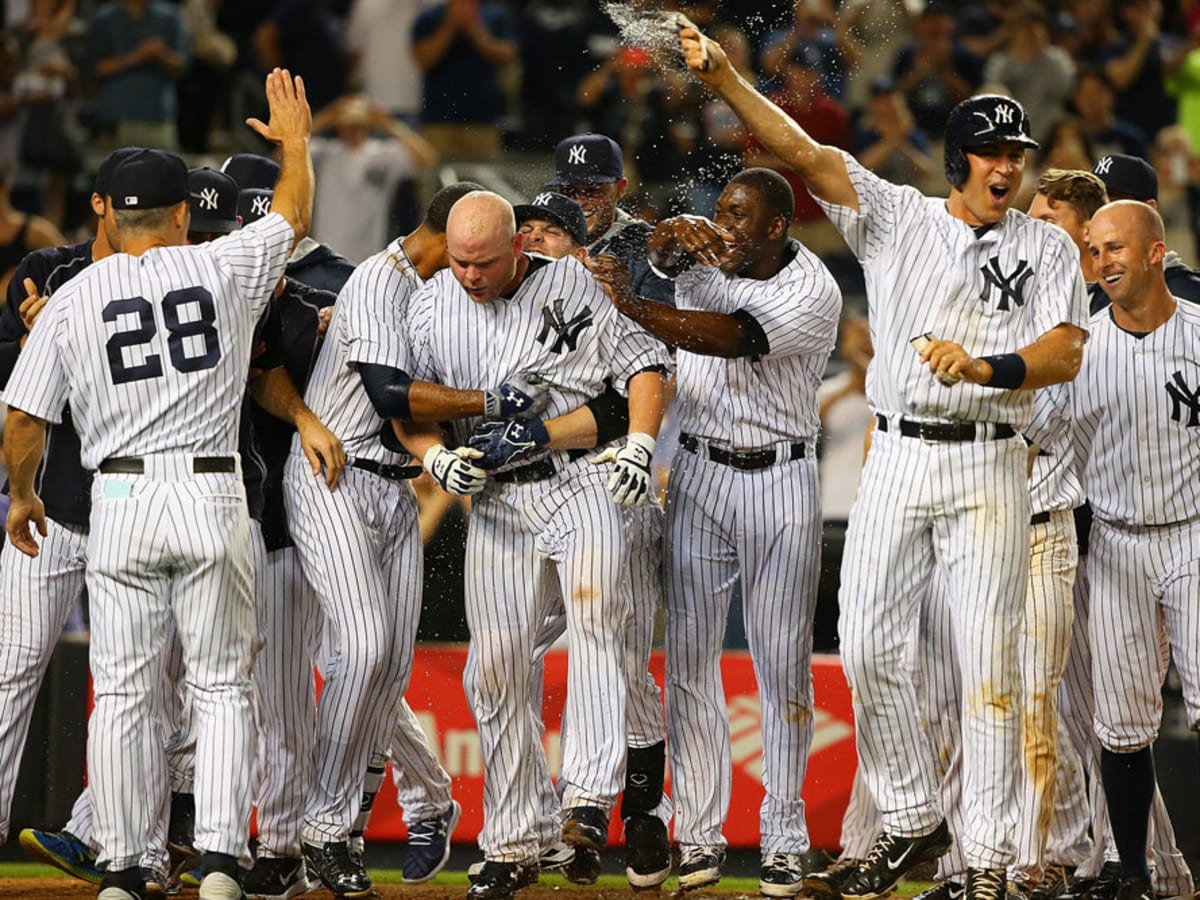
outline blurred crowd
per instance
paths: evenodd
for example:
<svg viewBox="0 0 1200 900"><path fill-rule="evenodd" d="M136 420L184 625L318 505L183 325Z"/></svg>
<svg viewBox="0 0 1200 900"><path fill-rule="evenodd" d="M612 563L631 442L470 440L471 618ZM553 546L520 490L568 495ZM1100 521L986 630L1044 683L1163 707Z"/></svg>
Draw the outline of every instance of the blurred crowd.
<svg viewBox="0 0 1200 900"><path fill-rule="evenodd" d="M72 223L67 197L88 149L136 143L204 155L256 149L241 121L260 112L262 72L278 64L304 76L312 105L338 142L322 148L340 164L356 157L375 198L412 183L438 159L497 157L509 150L548 153L562 136L587 130L604 132L622 144L632 184L630 210L651 219L680 211L708 212L726 179L744 164L771 162L729 112L672 63L670 51L644 46L644 32L622 34L607 11L623 21L667 9L682 11L720 40L740 68L819 140L845 147L888 178L943 192L938 139L947 111L958 101L983 88L1012 94L1030 109L1039 150L1032 175L1049 166L1086 169L1111 150L1144 156L1159 169L1167 220L1193 247L1200 173L1194 148L1200 145L1200 0L608 0L3 0L0 39L0 175L19 209L38 213L59 229ZM818 223L821 214L800 187L797 221ZM325 216L327 230L350 203L340 188L326 195L344 201ZM17 233L1 222L0 241Z"/></svg>

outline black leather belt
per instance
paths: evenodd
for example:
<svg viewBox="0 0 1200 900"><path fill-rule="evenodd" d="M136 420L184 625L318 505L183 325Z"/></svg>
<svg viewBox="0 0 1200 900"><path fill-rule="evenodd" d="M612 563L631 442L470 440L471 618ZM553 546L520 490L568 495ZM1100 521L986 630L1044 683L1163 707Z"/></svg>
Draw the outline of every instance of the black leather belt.
<svg viewBox="0 0 1200 900"><path fill-rule="evenodd" d="M1043 512L1034 513L1030 519L1030 525L1035 526L1045 524L1049 522L1052 514L1048 511L1041 511Z"/></svg>
<svg viewBox="0 0 1200 900"><path fill-rule="evenodd" d="M490 480L501 484L526 483L544 480L556 474L555 466L549 459L534 462L521 467L492 475Z"/></svg>
<svg viewBox="0 0 1200 900"><path fill-rule="evenodd" d="M710 461L741 470L756 470L768 467L781 461L776 447L759 450L747 451L729 451L707 444L703 446L698 438L683 432L680 437L680 445L686 450L692 453L706 455ZM806 446L802 441L786 445L788 453L783 461L793 461L805 457Z"/></svg>
<svg viewBox="0 0 1200 900"><path fill-rule="evenodd" d="M422 473L422 467L418 465L404 466L389 464L384 464L368 459L355 459L350 463L351 467L357 468L396 482L414 479Z"/></svg>
<svg viewBox="0 0 1200 900"><path fill-rule="evenodd" d="M988 435L987 430L979 427L973 422L934 423L901 418L899 422L899 432L902 436L918 438L925 441L944 442L966 442L984 438L997 439L1006 439L1014 437L1016 433L1011 425L1001 423L992 425L992 433ZM881 414L876 414L878 431L887 432L890 428L888 419Z"/></svg>
<svg viewBox="0 0 1200 900"><path fill-rule="evenodd" d="M236 469L236 463L234 457L226 456L202 457L198 456L192 458L192 470L194 474L221 473L234 473ZM102 462L99 467L100 472L106 474L145 474L145 462L143 457L112 457Z"/></svg>

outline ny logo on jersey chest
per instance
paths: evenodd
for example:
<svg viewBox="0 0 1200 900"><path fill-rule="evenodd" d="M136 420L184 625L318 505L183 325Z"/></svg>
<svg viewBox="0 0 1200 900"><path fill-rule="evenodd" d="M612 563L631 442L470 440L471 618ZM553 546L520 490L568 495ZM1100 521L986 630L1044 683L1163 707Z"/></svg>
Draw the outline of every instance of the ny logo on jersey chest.
<svg viewBox="0 0 1200 900"><path fill-rule="evenodd" d="M537 337L538 341L549 346L550 352L559 353L576 350L579 334L594 322L591 309L585 306L582 310L569 320L565 319L563 298L558 298L546 304L542 310L543 325ZM547 344L553 332L553 343Z"/></svg>
<svg viewBox="0 0 1200 900"><path fill-rule="evenodd" d="M1010 303L1017 306L1023 306L1025 302L1024 289L1027 281L1033 275L1033 270L1025 260L1019 260L1015 269L1008 274L1001 270L999 257L994 257L980 270L986 282L980 299L986 303L991 301L993 292L998 292L997 310L1007 311L1011 308Z"/></svg>
<svg viewBox="0 0 1200 900"><path fill-rule="evenodd" d="M1182 372L1176 371L1165 387L1172 404L1171 419L1177 422L1183 421L1185 407L1188 412L1185 426L1191 428L1200 427L1200 384L1194 389L1190 389L1184 380Z"/></svg>

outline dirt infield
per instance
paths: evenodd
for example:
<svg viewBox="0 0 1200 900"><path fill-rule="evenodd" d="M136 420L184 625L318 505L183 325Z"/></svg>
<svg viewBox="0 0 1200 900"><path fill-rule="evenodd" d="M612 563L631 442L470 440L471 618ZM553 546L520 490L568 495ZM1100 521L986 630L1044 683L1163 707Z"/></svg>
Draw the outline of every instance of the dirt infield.
<svg viewBox="0 0 1200 900"><path fill-rule="evenodd" d="M0 899L19 898L23 900L92 900L98 890L92 885L68 879L48 877L44 878L18 878L0 879ZM518 896L523 900L565 900L566 896L574 900L629 900L634 897L651 900L657 895L645 892L637 893L628 888L596 887L590 888L564 885L560 879L548 880L544 883L522 890ZM375 886L379 898L417 898L421 900L464 900L467 886L380 884ZM724 891L718 889L688 894L688 900L703 900L710 897L719 897L724 900L751 896L734 890ZM316 900L332 900L334 895L323 889L302 896ZM656 896L669 900L683 895L664 891ZM193 889L177 895L182 898L197 897Z"/></svg>

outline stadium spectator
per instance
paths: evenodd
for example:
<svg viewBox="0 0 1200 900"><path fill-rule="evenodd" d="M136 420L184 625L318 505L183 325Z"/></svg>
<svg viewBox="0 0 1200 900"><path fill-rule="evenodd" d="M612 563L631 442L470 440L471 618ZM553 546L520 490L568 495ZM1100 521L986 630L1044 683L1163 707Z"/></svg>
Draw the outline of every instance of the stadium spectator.
<svg viewBox="0 0 1200 900"><path fill-rule="evenodd" d="M869 103L854 132L853 151L862 164L884 178L895 183L917 185L935 171L934 161L929 154L929 140L927 135L916 125L902 95L891 78L887 75L878 77L872 85Z"/></svg>
<svg viewBox="0 0 1200 900"><path fill-rule="evenodd" d="M453 158L494 157L501 152L501 137L498 122L505 107L499 77L500 69L516 60L518 50L514 29L503 6L488 0L448 0L420 14L413 27L413 56L426 77L421 119L423 134L442 155Z"/></svg>
<svg viewBox="0 0 1200 900"><path fill-rule="evenodd" d="M855 69L861 57L861 50L850 28L849 20L841 17L835 12L832 0L796 0L794 7L793 22L790 28L779 29L768 36L762 52L762 71L771 78L778 76L789 57L797 50L805 46L813 47L819 52L821 60L822 85L826 93L839 101L844 101L848 86L849 72Z"/></svg>
<svg viewBox="0 0 1200 900"><path fill-rule="evenodd" d="M1118 16L1122 34L1103 49L1104 70L1115 92L1114 112L1118 117L1139 127L1151 142L1160 129L1175 122L1175 107L1165 91L1165 74L1167 68L1177 65L1181 49L1178 39L1164 35L1160 28L1163 10L1161 0L1118 0Z"/></svg>
<svg viewBox="0 0 1200 900"><path fill-rule="evenodd" d="M270 16L257 29L254 36L254 45L261 67L267 71L277 67L286 68L303 78L309 103L314 112L321 110L344 93L350 68L350 60L344 25L334 8L333 0L278 0Z"/></svg>
<svg viewBox="0 0 1200 900"><path fill-rule="evenodd" d="M88 26L88 46L101 88L95 113L102 131L110 133L116 143L172 150L178 147L176 82L188 64L190 44L178 7L158 0L111 0L96 8Z"/></svg>
<svg viewBox="0 0 1200 900"><path fill-rule="evenodd" d="M1074 24L1075 34L1073 41L1074 51L1073 56L1078 68L1087 65L1099 65L1103 63L1105 48L1117 38L1118 34L1109 6L1109 0L1064 0L1059 12L1070 17Z"/></svg>
<svg viewBox="0 0 1200 900"><path fill-rule="evenodd" d="M192 53L190 65L178 84L179 104L178 126L180 146L185 152L207 153L215 126L223 133L230 119L227 114L217 123L217 111L223 109L227 112L233 69L238 57L237 45L231 36L220 30L216 21L221 0L183 0L179 7L192 42ZM218 143L227 143L229 134L221 134Z"/></svg>
<svg viewBox="0 0 1200 900"><path fill-rule="evenodd" d="M924 8L915 24L915 39L900 50L894 62L893 75L908 103L917 124L932 137L941 138L948 113L956 104L970 95L981 82L981 64L968 49L954 39L955 19L947 7L932 3Z"/></svg>
<svg viewBox="0 0 1200 900"><path fill-rule="evenodd" d="M1097 157L1116 152L1145 157L1147 152L1147 136L1139 127L1118 117L1114 112L1115 96L1107 77L1100 68L1083 68L1077 74L1073 100L1080 128Z"/></svg>
<svg viewBox="0 0 1200 900"><path fill-rule="evenodd" d="M61 246L67 241L53 224L44 218L20 212L12 206L10 194L10 164L0 159L0 297L6 297L10 280L17 265L27 253L41 248Z"/></svg>
<svg viewBox="0 0 1200 900"><path fill-rule="evenodd" d="M1010 13L1002 32L1004 39L1002 44L987 60L984 67L984 82L1002 84L1012 96L1028 109L1035 108L1039 112L1031 125L1033 138L1042 143L1065 113L1066 102L1071 98L1075 66L1067 52L1050 44L1049 33L1045 12L1035 0L1025 0Z"/></svg>
<svg viewBox="0 0 1200 900"><path fill-rule="evenodd" d="M423 75L412 54L412 29L423 6L423 0L354 0L348 23L349 45L357 57L363 92L371 101L408 125L416 126L419 120L423 90Z"/></svg>
<svg viewBox="0 0 1200 900"><path fill-rule="evenodd" d="M962 4L957 16L957 33L964 46L980 60L986 60L994 53L1004 46L1008 38L1007 29L1013 11L1008 0L975 0Z"/></svg>
<svg viewBox="0 0 1200 900"><path fill-rule="evenodd" d="M414 178L438 161L436 150L423 138L360 95L344 97L326 106L313 120L313 135L310 144L316 178L312 236L356 264L382 249L393 234L388 221L392 195L401 180ZM335 131L335 138L317 136L325 130Z"/></svg>

